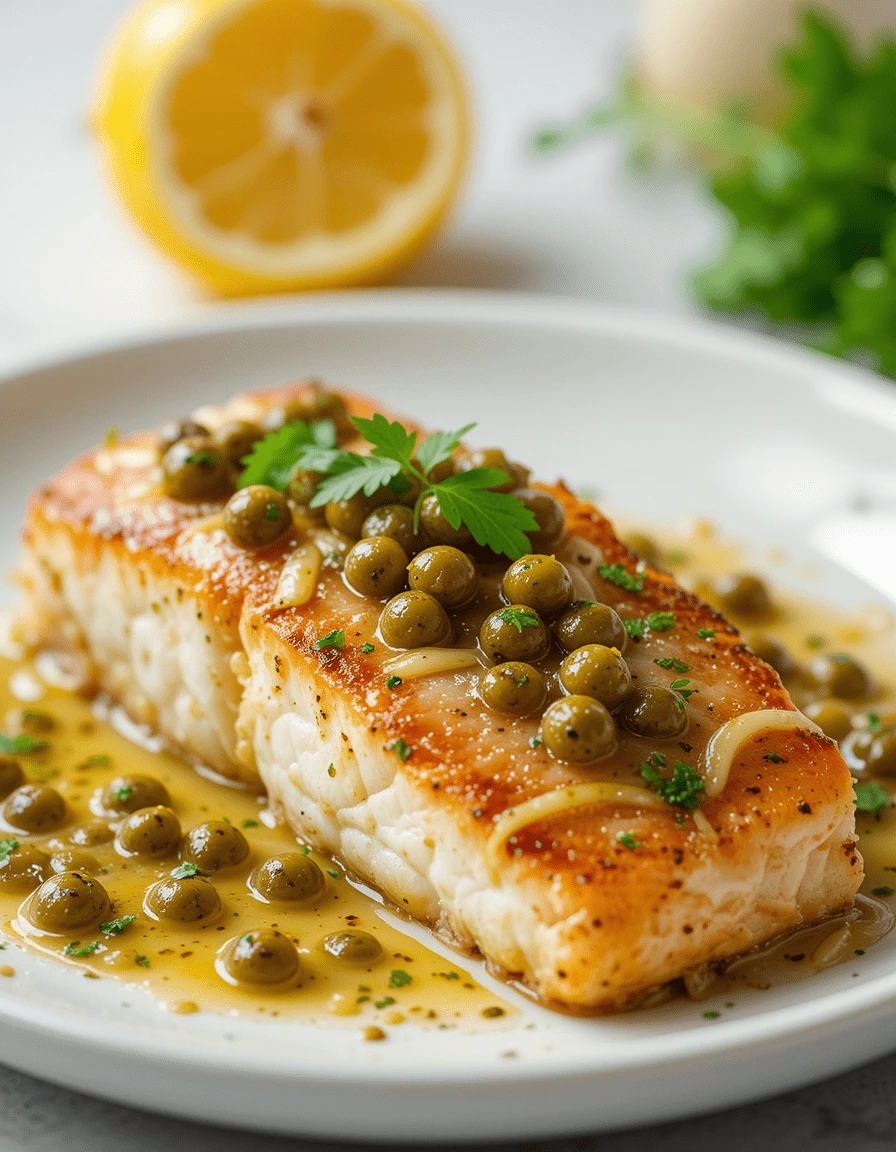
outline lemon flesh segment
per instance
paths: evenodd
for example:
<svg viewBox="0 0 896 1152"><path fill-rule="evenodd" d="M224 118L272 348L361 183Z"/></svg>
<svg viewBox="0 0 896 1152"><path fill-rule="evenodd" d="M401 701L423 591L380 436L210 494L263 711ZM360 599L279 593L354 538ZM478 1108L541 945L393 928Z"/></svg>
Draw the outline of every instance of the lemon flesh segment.
<svg viewBox="0 0 896 1152"><path fill-rule="evenodd" d="M372 282L404 265L426 240L454 199L466 156L467 114L462 85L448 48L425 19L401 0L154 0L139 7L113 53L107 72L101 127L117 185L138 222L157 244L220 290L232 293Z"/></svg>

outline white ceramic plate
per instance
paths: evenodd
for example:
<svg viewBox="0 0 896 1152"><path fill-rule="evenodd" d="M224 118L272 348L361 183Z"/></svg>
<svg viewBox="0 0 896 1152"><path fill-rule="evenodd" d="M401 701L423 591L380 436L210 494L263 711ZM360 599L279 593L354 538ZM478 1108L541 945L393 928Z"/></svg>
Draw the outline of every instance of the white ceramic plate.
<svg viewBox="0 0 896 1152"><path fill-rule="evenodd" d="M20 375L0 385L0 567L13 565L17 530L28 490L115 424L128 431L235 393L311 372L382 397L385 404L443 428L479 419L473 442L506 444L541 475L596 488L609 508L658 521L707 514L735 537L788 546L796 584L809 556L818 562L813 590L847 605L885 598L896 571L896 386L789 347L705 325L660 320L527 297L381 293L216 310L203 325L141 344L82 355ZM657 1121L776 1093L873 1058L892 1046L896 1019L896 933L859 958L802 983L740 995L717 1021L702 1018L713 1003L680 1002L617 1018L585 1020L560 1017L523 1002L522 1021L508 1030L472 1035L398 1027L386 1044L364 1044L355 1033L284 1023L164 1014L148 997L113 981L94 982L45 961L16 956L17 977L0 985L4 1061L23 1070L116 1100L194 1118L301 1134L396 1140L529 1138ZM820 557L821 551L852 566L858 576Z"/></svg>

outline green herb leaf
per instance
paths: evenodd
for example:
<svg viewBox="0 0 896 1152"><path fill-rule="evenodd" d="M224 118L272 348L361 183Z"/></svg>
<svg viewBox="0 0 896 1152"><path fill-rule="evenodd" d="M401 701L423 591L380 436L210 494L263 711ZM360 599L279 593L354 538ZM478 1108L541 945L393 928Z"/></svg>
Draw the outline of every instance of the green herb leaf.
<svg viewBox="0 0 896 1152"><path fill-rule="evenodd" d="M248 818L243 820L241 825L243 829L250 829L258 827L258 821Z"/></svg>
<svg viewBox="0 0 896 1152"><path fill-rule="evenodd" d="M623 846L631 850L637 849L640 845L640 844L632 833L628 832L620 832L617 836L617 841Z"/></svg>
<svg viewBox="0 0 896 1152"><path fill-rule="evenodd" d="M691 681L686 678L681 678L673 681L669 688L681 698L682 711L684 708L684 703L688 700L690 696L699 692L699 688L690 687Z"/></svg>
<svg viewBox="0 0 896 1152"><path fill-rule="evenodd" d="M381 414L377 413L370 418L352 418L352 422L364 438L373 446L372 455L376 457L389 460L398 464L400 469L411 470L417 436L416 432L409 431L397 421L390 421Z"/></svg>
<svg viewBox="0 0 896 1152"><path fill-rule="evenodd" d="M198 866L192 862L185 862L173 870L171 873L172 878L181 879L192 878L198 875L200 870Z"/></svg>
<svg viewBox="0 0 896 1152"><path fill-rule="evenodd" d="M418 465L426 476L436 466L451 457L460 444L463 437L476 427L476 423L471 423L454 432L444 431L431 434L422 442L416 454Z"/></svg>
<svg viewBox="0 0 896 1152"><path fill-rule="evenodd" d="M385 682L388 689L394 689L400 686L403 682L402 677L395 675L391 675L386 678Z"/></svg>
<svg viewBox="0 0 896 1152"><path fill-rule="evenodd" d="M877 714L872 712L867 715L867 726L870 733L877 733L882 729L883 725L880 716Z"/></svg>
<svg viewBox="0 0 896 1152"><path fill-rule="evenodd" d="M665 669L673 670L679 673L685 673L690 671L690 666L677 658L669 657L654 660L654 663Z"/></svg>
<svg viewBox="0 0 896 1152"><path fill-rule="evenodd" d="M540 622L539 617L529 610L524 608L508 608L497 612L498 617L505 622L510 624L520 633L526 628L539 626Z"/></svg>
<svg viewBox="0 0 896 1152"><path fill-rule="evenodd" d="M617 563L612 565L602 564L598 565L598 574L605 580L629 592L638 593L643 590L644 582L643 576L631 573L621 564Z"/></svg>
<svg viewBox="0 0 896 1152"><path fill-rule="evenodd" d="M0 733L0 754L11 755L28 755L42 751L49 747L48 742L36 740L31 735L23 734L12 737Z"/></svg>
<svg viewBox="0 0 896 1152"><path fill-rule="evenodd" d="M16 851L19 847L19 841L16 839L8 838L0 840L0 864L4 863L8 860L12 853Z"/></svg>
<svg viewBox="0 0 896 1152"><path fill-rule="evenodd" d="M388 745L388 750L393 751L398 757L402 763L406 763L412 753L413 749L401 738L398 738Z"/></svg>
<svg viewBox="0 0 896 1152"><path fill-rule="evenodd" d="M646 623L643 619L637 618L627 618L623 620L623 624L628 635L632 638L638 640L642 639L646 633L647 629Z"/></svg>
<svg viewBox="0 0 896 1152"><path fill-rule="evenodd" d="M362 643L361 649L362 653L367 654L372 653L375 649L375 645L369 642Z"/></svg>
<svg viewBox="0 0 896 1152"><path fill-rule="evenodd" d="M67 945L64 950L64 955L71 957L82 958L90 957L100 950L104 950L104 947L100 941L95 941L79 947L80 942L76 941Z"/></svg>
<svg viewBox="0 0 896 1152"><path fill-rule="evenodd" d="M409 985L412 981L412 977L406 972L402 970L393 970L390 975L389 982L389 987L399 988Z"/></svg>
<svg viewBox="0 0 896 1152"><path fill-rule="evenodd" d="M854 785L856 809L860 812L876 814L883 808L889 805L891 801L891 796L889 792L875 781L859 782Z"/></svg>
<svg viewBox="0 0 896 1152"><path fill-rule="evenodd" d="M381 1000L375 1001L375 1008L381 1010L396 1003L395 997L385 996Z"/></svg>
<svg viewBox="0 0 896 1152"><path fill-rule="evenodd" d="M706 640L713 639L716 635L717 630L710 628L701 628L697 630L696 634L699 639L704 639Z"/></svg>
<svg viewBox="0 0 896 1152"><path fill-rule="evenodd" d="M236 484L240 488L263 483L280 491L286 488L305 450L313 447L334 452L336 444L336 429L331 420L322 420L311 425L299 420L287 423L255 444L252 451L244 461L244 467Z"/></svg>
<svg viewBox="0 0 896 1152"><path fill-rule="evenodd" d="M317 640L314 645L316 649L320 650L329 649L343 649L345 645L345 640L344 629L335 629Z"/></svg>
<svg viewBox="0 0 896 1152"><path fill-rule="evenodd" d="M647 615L647 624L651 630L660 632L669 630L674 626L676 617L674 612L670 611L659 611Z"/></svg>
<svg viewBox="0 0 896 1152"><path fill-rule="evenodd" d="M887 897L893 895L896 891L893 887L886 885L875 886L871 891L873 895Z"/></svg>
<svg viewBox="0 0 896 1152"><path fill-rule="evenodd" d="M516 497L511 494L491 491L492 487L505 483L508 477L501 469L477 468L449 476L434 487L438 500L440 510L452 528L457 529L463 524L470 530L476 543L514 560L529 552L531 546L527 534L538 531L538 523L533 513Z"/></svg>
<svg viewBox="0 0 896 1152"><path fill-rule="evenodd" d="M702 779L694 768L676 759L674 763L672 777L668 780L661 776L650 763L642 763L639 769L642 776L647 783L667 804L692 810L700 806L699 794L705 790Z"/></svg>
<svg viewBox="0 0 896 1152"><path fill-rule="evenodd" d="M135 957L135 963L140 966L146 968L150 968L150 962L147 956L140 954Z"/></svg>
<svg viewBox="0 0 896 1152"><path fill-rule="evenodd" d="M124 785L117 789L115 794L117 799L122 802L127 801L132 795L134 790L132 786L128 785Z"/></svg>
<svg viewBox="0 0 896 1152"><path fill-rule="evenodd" d="M763 754L763 759L768 762L778 764L786 762L785 758L774 752L768 752Z"/></svg>
<svg viewBox="0 0 896 1152"><path fill-rule="evenodd" d="M136 916L131 914L101 924L100 929L103 934L108 936L120 934L131 924L136 920Z"/></svg>

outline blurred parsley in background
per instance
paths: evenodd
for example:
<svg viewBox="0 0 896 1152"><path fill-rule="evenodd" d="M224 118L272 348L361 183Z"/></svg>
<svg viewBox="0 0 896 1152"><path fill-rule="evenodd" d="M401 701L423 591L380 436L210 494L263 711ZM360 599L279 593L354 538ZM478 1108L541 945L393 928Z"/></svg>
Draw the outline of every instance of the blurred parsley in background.
<svg viewBox="0 0 896 1152"><path fill-rule="evenodd" d="M810 327L813 343L832 354L860 358L896 378L896 40L880 40L871 56L855 54L844 32L826 18L809 12L804 17L800 42L780 56L779 66L792 94L788 110L774 129L762 127L736 108L722 116L696 108L673 107L650 96L630 76L610 103L592 109L572 125L543 130L533 141L537 151L549 152L617 124L632 132L634 161L647 163L663 142L672 139L693 148L710 166L709 189L731 216L731 230L725 251L713 264L694 273L692 283L699 300L712 309L728 311L758 310L774 322Z"/></svg>

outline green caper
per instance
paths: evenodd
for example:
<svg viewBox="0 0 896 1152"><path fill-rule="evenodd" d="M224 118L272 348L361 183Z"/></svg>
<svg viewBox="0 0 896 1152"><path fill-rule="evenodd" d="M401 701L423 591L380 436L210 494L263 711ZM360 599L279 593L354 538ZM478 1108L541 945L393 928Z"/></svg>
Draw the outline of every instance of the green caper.
<svg viewBox="0 0 896 1152"><path fill-rule="evenodd" d="M82 849L63 849L55 851L51 856L50 863L53 872L57 873L70 872L76 872L88 875L94 875L99 871L100 863L94 855Z"/></svg>
<svg viewBox="0 0 896 1152"><path fill-rule="evenodd" d="M411 589L427 593L448 609L456 609L466 604L475 596L478 586L478 579L475 565L465 553L451 545L439 545L422 550L408 566L408 579Z"/></svg>
<svg viewBox="0 0 896 1152"><path fill-rule="evenodd" d="M583 601L575 604L556 621L553 628L554 635L559 645L564 652L568 653L587 644L600 644L623 651L627 638L627 634L621 618L611 607L600 603Z"/></svg>
<svg viewBox="0 0 896 1152"><path fill-rule="evenodd" d="M246 839L238 829L223 821L208 821L196 826L187 833L182 848L182 856L185 861L195 864L204 871L214 871L239 865L249 854L250 848Z"/></svg>
<svg viewBox="0 0 896 1152"><path fill-rule="evenodd" d="M815 684L829 695L842 699L854 700L869 696L874 690L872 679L864 667L848 655L841 653L829 653L818 657L811 662L810 673Z"/></svg>
<svg viewBox="0 0 896 1152"><path fill-rule="evenodd" d="M542 718L541 733L545 748L551 755L560 760L572 763L591 763L612 755L617 745L615 724L608 710L597 700L585 695L570 695L551 704Z"/></svg>
<svg viewBox="0 0 896 1152"><path fill-rule="evenodd" d="M512 661L496 665L482 675L479 682L479 694L486 705L495 710L521 716L528 715L540 708L546 699L546 683L543 674L527 662Z"/></svg>
<svg viewBox="0 0 896 1152"><path fill-rule="evenodd" d="M760 616L770 611L771 601L766 584L757 576L746 573L725 574L714 581L713 587L716 597L723 612L741 616Z"/></svg>
<svg viewBox="0 0 896 1152"><path fill-rule="evenodd" d="M560 541L566 530L566 519L562 505L550 494L536 489L526 488L513 493L533 514L539 526L538 532L527 532L533 553L550 553Z"/></svg>
<svg viewBox="0 0 896 1152"><path fill-rule="evenodd" d="M8 824L27 833L38 834L57 828L66 819L66 805L64 799L55 789L45 786L25 784L18 788L9 795L3 807L3 816Z"/></svg>
<svg viewBox="0 0 896 1152"><path fill-rule="evenodd" d="M521 464L508 460L504 452L499 448L486 448L473 451L460 459L460 470L467 471L478 468L495 468L503 471L509 476L507 482L493 489L495 491L505 493L524 487L528 482L530 470Z"/></svg>
<svg viewBox="0 0 896 1152"><path fill-rule="evenodd" d="M868 772L874 775L889 777L896 776L896 729L886 728L875 733L867 752L866 763Z"/></svg>
<svg viewBox="0 0 896 1152"><path fill-rule="evenodd" d="M569 694L593 697L610 710L619 706L629 693L632 683L629 667L617 649L598 644L590 644L577 649L566 657L560 667L560 682Z"/></svg>
<svg viewBox="0 0 896 1152"><path fill-rule="evenodd" d="M98 881L78 872L63 872L52 876L41 884L29 899L24 910L27 920L41 931L52 934L63 935L94 926L111 918L111 902L105 889Z"/></svg>
<svg viewBox="0 0 896 1152"><path fill-rule="evenodd" d="M5 754L0 754L0 797L4 797L24 783L25 775L20 763L15 757Z"/></svg>
<svg viewBox="0 0 896 1152"><path fill-rule="evenodd" d="M181 420L168 422L160 429L157 441L159 454L162 458L173 445L185 439L197 437L209 437L210 433L207 428L190 418Z"/></svg>
<svg viewBox="0 0 896 1152"><path fill-rule="evenodd" d="M839 743L847 737L853 729L851 715L841 702L833 699L823 699L809 704L805 709L806 716L817 724L822 730L825 735Z"/></svg>
<svg viewBox="0 0 896 1152"><path fill-rule="evenodd" d="M209 922L218 916L223 908L216 888L207 880L198 876L180 878L169 877L154 884L147 890L143 907L151 917L181 923Z"/></svg>
<svg viewBox="0 0 896 1152"><path fill-rule="evenodd" d="M469 529L462 523L456 529L451 526L441 511L436 493L430 492L421 501L419 521L423 534L435 544L451 545L460 549L468 548L474 541Z"/></svg>
<svg viewBox="0 0 896 1152"><path fill-rule="evenodd" d="M422 647L443 646L450 642L452 634L450 622L443 606L430 595L417 591L407 591L397 595L388 602L380 615L379 628L382 638L389 647L410 649Z"/></svg>
<svg viewBox="0 0 896 1152"><path fill-rule="evenodd" d="M157 805L137 810L130 815L121 826L118 833L116 847L123 855L130 856L157 857L172 853L177 849L181 839L181 827L178 819L172 808L162 805Z"/></svg>
<svg viewBox="0 0 896 1152"><path fill-rule="evenodd" d="M673 739L683 734L688 728L688 716L684 701L668 688L658 685L650 685L632 690L622 706L621 716L626 727L635 735L660 740Z"/></svg>
<svg viewBox="0 0 896 1152"><path fill-rule="evenodd" d="M783 678L791 676L797 671L796 663L788 650L782 643L766 633L754 633L747 637L749 648L761 659L768 664Z"/></svg>
<svg viewBox="0 0 896 1152"><path fill-rule="evenodd" d="M642 532L635 531L627 534L624 540L627 547L650 566L656 568L660 563L660 549L656 541L650 536Z"/></svg>
<svg viewBox="0 0 896 1152"><path fill-rule="evenodd" d="M544 657L550 648L550 635L539 615L526 605L514 604L498 610L487 617L480 630L479 638L482 649L489 658L497 662L518 661L532 663Z"/></svg>
<svg viewBox="0 0 896 1152"><path fill-rule="evenodd" d="M414 517L412 508L393 502L376 509L369 514L362 525L362 537L387 536L397 541L409 557L417 553L423 545L422 539L414 530Z"/></svg>
<svg viewBox="0 0 896 1152"><path fill-rule="evenodd" d="M312 509L309 507L323 476L319 473L308 470L299 469L294 472L286 489L286 494L293 503L302 508L305 515L312 515L316 518L323 519L324 515L324 509L320 507Z"/></svg>
<svg viewBox="0 0 896 1152"><path fill-rule="evenodd" d="M328 503L324 511L326 523L331 529L357 539L361 536L364 522L374 509L383 505L392 498L391 490L387 487L381 489L371 497L360 492L347 499Z"/></svg>
<svg viewBox="0 0 896 1152"><path fill-rule="evenodd" d="M522 557L509 566L502 583L502 595L508 602L528 605L546 619L552 618L565 609L572 598L572 580L566 567L552 556L541 554L529 554Z"/></svg>
<svg viewBox="0 0 896 1152"><path fill-rule="evenodd" d="M280 492L266 485L251 485L237 491L228 501L224 510L224 529L233 543L242 548L251 550L269 546L282 537L292 526L292 517L288 501Z"/></svg>
<svg viewBox="0 0 896 1152"><path fill-rule="evenodd" d="M368 932L351 929L330 934L323 940L323 948L330 956L346 964L364 966L374 964L382 955L382 947L377 938Z"/></svg>
<svg viewBox="0 0 896 1152"><path fill-rule="evenodd" d="M310 424L327 418L336 425L337 432L344 434L351 429L346 405L341 396L326 389L318 382L314 382L302 395L285 400L273 406L266 412L262 422L265 432L275 431L285 424L300 420Z"/></svg>
<svg viewBox="0 0 896 1152"><path fill-rule="evenodd" d="M429 480L433 483L440 483L458 471L458 466L455 460L451 456L450 458L441 461L430 468L426 474ZM422 471L419 461L415 458L414 463L415 467Z"/></svg>
<svg viewBox="0 0 896 1152"><path fill-rule="evenodd" d="M68 837L70 842L79 846L89 847L98 846L112 841L115 836L115 831L107 822L97 820L88 822L73 829Z"/></svg>
<svg viewBox="0 0 896 1152"><path fill-rule="evenodd" d="M249 879L250 890L259 899L265 902L308 902L319 896L325 890L325 881L322 871L312 859L297 852L284 852L265 861L254 870Z"/></svg>
<svg viewBox="0 0 896 1152"><path fill-rule="evenodd" d="M221 953L219 970L230 983L271 986L293 982L300 970L300 960L295 946L285 935L273 928L263 928L244 933L227 943Z"/></svg>
<svg viewBox="0 0 896 1152"><path fill-rule="evenodd" d="M214 502L226 498L233 490L232 473L228 462L210 438L191 437L175 443L166 453L162 461L163 489L167 495L180 502Z"/></svg>
<svg viewBox="0 0 896 1152"><path fill-rule="evenodd" d="M387 536L373 536L361 540L350 549L345 558L344 575L347 583L353 590L363 596L375 599L383 599L393 596L403 588L407 580L408 557L405 551L397 541Z"/></svg>
<svg viewBox="0 0 896 1152"><path fill-rule="evenodd" d="M223 454L233 468L238 470L242 468L244 459L250 455L255 444L266 435L259 425L244 421L228 421L212 434L213 443Z"/></svg>
<svg viewBox="0 0 896 1152"><path fill-rule="evenodd" d="M0 859L0 886L12 891L21 892L32 891L47 878L51 871L50 856L32 843L17 843L16 847L8 850Z"/></svg>
<svg viewBox="0 0 896 1152"><path fill-rule="evenodd" d="M99 792L98 805L103 811L114 815L125 816L143 808L161 805L170 807L171 802L166 788L158 779L144 774L117 775Z"/></svg>

